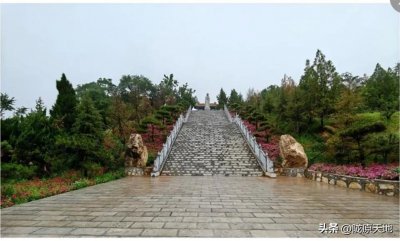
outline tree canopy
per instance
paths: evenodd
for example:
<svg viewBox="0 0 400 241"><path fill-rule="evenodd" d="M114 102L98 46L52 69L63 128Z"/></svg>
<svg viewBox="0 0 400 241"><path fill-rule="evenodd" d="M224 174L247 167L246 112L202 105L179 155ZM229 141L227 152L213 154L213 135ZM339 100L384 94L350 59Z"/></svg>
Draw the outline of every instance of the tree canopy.
<svg viewBox="0 0 400 241"><path fill-rule="evenodd" d="M58 95L55 103L53 107L50 111L50 114L54 122L60 125L66 131L71 131L72 126L75 120L76 115L75 110L77 104L77 100L75 91L71 83L69 82L64 73L63 73L60 80L56 80L56 87L58 91Z"/></svg>

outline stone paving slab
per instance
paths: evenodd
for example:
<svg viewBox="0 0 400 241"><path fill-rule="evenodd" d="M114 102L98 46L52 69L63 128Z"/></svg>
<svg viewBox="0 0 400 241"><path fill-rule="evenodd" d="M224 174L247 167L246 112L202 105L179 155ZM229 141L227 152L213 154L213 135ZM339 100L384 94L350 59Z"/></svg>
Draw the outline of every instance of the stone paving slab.
<svg viewBox="0 0 400 241"><path fill-rule="evenodd" d="M281 177L270 179L265 177L183 176L162 176L157 178L141 177L130 177L7 208L1 210L1 237L8 237L216 237L399 237L399 198L383 196L338 187L316 182L303 178ZM392 233L360 234L345 235L340 232L331 234L325 233L321 234L318 230L320 223L357 224L392 224L394 229Z"/></svg>

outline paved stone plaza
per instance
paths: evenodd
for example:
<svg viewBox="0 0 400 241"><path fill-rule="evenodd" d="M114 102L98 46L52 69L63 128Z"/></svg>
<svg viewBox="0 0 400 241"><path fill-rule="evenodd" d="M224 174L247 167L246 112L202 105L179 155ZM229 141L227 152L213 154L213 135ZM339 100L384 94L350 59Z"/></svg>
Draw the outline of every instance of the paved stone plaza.
<svg viewBox="0 0 400 241"><path fill-rule="evenodd" d="M357 233L346 237L399 237L399 198L390 197L352 190L313 181L304 178L280 177L273 179L261 177L262 171L235 124L228 122L223 111L198 111L191 114L188 122L184 124L179 134L168 158L161 176L155 178L145 177L129 177L28 203L4 209L1 213L1 233L3 237L17 236L40 237L54 236L59 237L83 236L176 237L345 237L340 231L331 234L319 232L320 224L331 225L336 223L340 226L348 224L361 225L385 224L393 225L394 233L377 233L368 235Z"/></svg>
<svg viewBox="0 0 400 241"><path fill-rule="evenodd" d="M263 177L236 177L214 176L193 177L179 176L162 176L157 178L141 177L129 177L12 207L1 210L1 233L2 237L19 236L38 237L87 236L176 237L343 237L340 231L336 234L320 234L318 230L320 223L357 224L393 224L394 233L380 233L365 235L369 237L399 237L399 199L342 188L301 178L281 177L274 179ZM361 237L361 235L350 235L349 237Z"/></svg>

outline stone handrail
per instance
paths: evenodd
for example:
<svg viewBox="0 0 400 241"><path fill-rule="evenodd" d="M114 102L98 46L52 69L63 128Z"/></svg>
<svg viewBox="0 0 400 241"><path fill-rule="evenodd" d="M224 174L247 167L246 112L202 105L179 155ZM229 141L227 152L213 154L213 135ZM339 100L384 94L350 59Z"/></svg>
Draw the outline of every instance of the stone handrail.
<svg viewBox="0 0 400 241"><path fill-rule="evenodd" d="M252 135L238 115L236 115L232 121L236 123L249 146L251 150L256 157L266 176L272 177L276 177L276 174L275 174L272 160L268 157L268 154L263 151L261 147L257 142L255 137ZM229 112L226 106L224 106L225 112L226 114L230 116Z"/></svg>
<svg viewBox="0 0 400 241"><path fill-rule="evenodd" d="M190 114L186 113L186 118L181 114L179 118L176 122L173 129L167 139L163 146L162 150L159 152L157 157L154 161L154 166L151 175L153 177L159 176L161 171L170 152L172 148L173 143L174 143L179 132L183 124Z"/></svg>
<svg viewBox="0 0 400 241"><path fill-rule="evenodd" d="M188 120L192 109L192 105L191 107L190 105L186 113L184 121L186 123Z"/></svg>
<svg viewBox="0 0 400 241"><path fill-rule="evenodd" d="M224 110L225 114L228 119L229 122L233 122L232 118L226 105L224 103Z"/></svg>

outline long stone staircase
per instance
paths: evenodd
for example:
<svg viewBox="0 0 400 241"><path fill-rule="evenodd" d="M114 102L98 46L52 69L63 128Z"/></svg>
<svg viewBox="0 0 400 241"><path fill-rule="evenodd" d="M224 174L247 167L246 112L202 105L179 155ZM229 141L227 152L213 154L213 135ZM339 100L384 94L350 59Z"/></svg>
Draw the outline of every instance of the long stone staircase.
<svg viewBox="0 0 400 241"><path fill-rule="evenodd" d="M204 111L200 110L192 112L187 123L184 124L174 144L162 171L161 175L186 176L218 175L233 176L263 176L262 170L241 134L236 124L229 122L222 110L218 111Z"/></svg>

